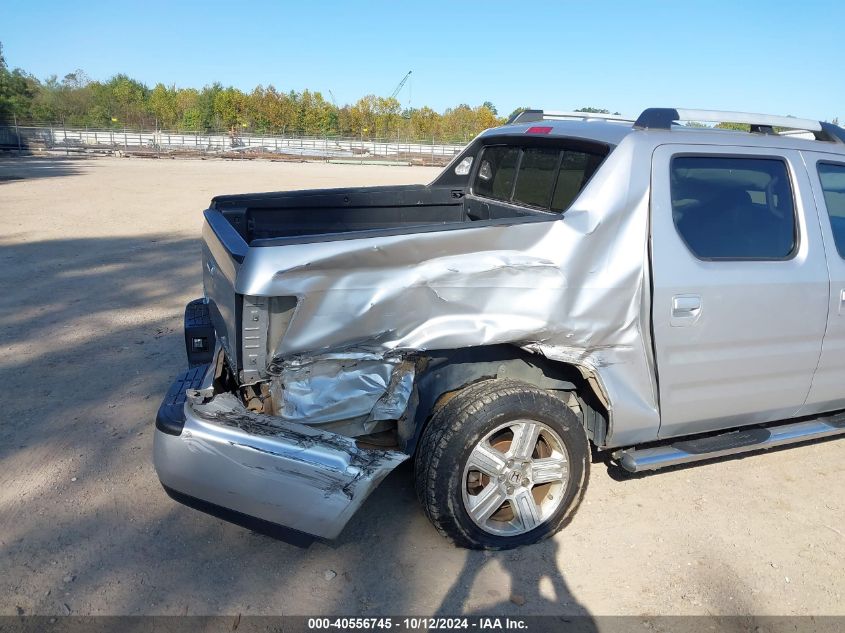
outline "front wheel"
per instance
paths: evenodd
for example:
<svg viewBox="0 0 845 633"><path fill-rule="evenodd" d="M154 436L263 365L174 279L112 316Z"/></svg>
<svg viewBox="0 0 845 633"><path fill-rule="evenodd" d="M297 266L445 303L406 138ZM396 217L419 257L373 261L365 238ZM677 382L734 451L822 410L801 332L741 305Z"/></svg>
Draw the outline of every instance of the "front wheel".
<svg viewBox="0 0 845 633"><path fill-rule="evenodd" d="M506 549L540 541L561 529L573 516L586 490L590 452L584 429L577 417L563 401L546 391L513 380L488 380L463 389L437 410L421 436L415 462L416 489L427 515L439 531L459 546L477 549Z"/></svg>

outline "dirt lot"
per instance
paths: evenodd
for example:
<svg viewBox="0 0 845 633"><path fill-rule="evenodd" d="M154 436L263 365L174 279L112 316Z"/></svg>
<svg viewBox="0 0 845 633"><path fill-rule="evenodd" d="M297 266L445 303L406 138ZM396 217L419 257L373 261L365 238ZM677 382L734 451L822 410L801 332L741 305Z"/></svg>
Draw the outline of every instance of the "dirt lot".
<svg viewBox="0 0 845 633"><path fill-rule="evenodd" d="M413 494L410 467L403 466L386 480L336 542L302 548L250 532L173 503L161 489L151 463L152 424L161 396L184 362L181 323L183 304L201 294L199 255L200 211L214 193L430 181L431 169L310 164L122 159L0 159L0 323L2 406L0 433L0 614L377 614L486 613L521 614L845 614L845 441L831 441L617 482L602 462L595 463L585 503L568 530L542 545L494 555L453 549L427 522Z"/></svg>

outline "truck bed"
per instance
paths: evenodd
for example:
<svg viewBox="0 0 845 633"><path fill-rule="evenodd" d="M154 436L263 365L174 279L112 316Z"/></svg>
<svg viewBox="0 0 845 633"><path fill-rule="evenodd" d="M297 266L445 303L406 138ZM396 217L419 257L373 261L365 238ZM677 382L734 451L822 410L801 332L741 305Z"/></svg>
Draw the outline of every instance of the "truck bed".
<svg viewBox="0 0 845 633"><path fill-rule="evenodd" d="M355 232L369 230L461 222L466 221L463 206L462 191L454 195L447 189L416 185L334 189L223 196L213 198L212 208L220 211L248 244L260 239Z"/></svg>
<svg viewBox="0 0 845 633"><path fill-rule="evenodd" d="M513 206L466 199L464 189L440 186L405 185L399 186L330 189L219 196L214 198L210 208L220 212L249 246L260 240L316 235L329 235L383 229L391 229L456 224L474 221L535 215L530 211ZM538 211L536 215L548 215Z"/></svg>

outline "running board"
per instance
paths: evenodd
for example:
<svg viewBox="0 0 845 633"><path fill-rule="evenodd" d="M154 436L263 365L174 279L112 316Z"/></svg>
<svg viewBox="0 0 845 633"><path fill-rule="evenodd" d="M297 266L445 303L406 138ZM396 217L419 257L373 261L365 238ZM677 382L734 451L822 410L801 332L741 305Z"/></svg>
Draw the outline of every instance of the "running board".
<svg viewBox="0 0 845 633"><path fill-rule="evenodd" d="M614 458L626 471L635 473L758 450L763 450L785 445L845 434L845 411L834 414L802 421L773 426L747 428L710 436L687 440L677 440L671 444L641 449L631 448L614 453Z"/></svg>

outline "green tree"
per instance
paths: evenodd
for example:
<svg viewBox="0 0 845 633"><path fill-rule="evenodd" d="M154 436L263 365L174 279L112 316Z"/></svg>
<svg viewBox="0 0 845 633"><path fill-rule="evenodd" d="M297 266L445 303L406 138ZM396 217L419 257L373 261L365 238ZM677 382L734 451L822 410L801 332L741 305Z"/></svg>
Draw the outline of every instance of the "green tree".
<svg viewBox="0 0 845 633"><path fill-rule="evenodd" d="M90 125L112 127L123 125L116 110L114 98L109 85L96 81L89 84L89 88L91 95L92 105L91 110L86 114L86 119Z"/></svg>
<svg viewBox="0 0 845 633"><path fill-rule="evenodd" d="M218 94L223 91L222 85L216 82L210 86L205 86L199 94L196 103L196 116L199 122L199 126L193 129L208 131L221 129L222 124L215 110L215 100Z"/></svg>
<svg viewBox="0 0 845 633"><path fill-rule="evenodd" d="M485 102L484 104L474 109L474 111L476 118L474 130L471 130L471 133L477 133L482 130L491 128L502 124L505 122L498 118L495 108L491 108L489 102Z"/></svg>
<svg viewBox="0 0 845 633"><path fill-rule="evenodd" d="M350 108L349 117L350 133L367 137L371 137L375 134L376 112L376 105L378 98L374 95L368 95L361 98Z"/></svg>
<svg viewBox="0 0 845 633"><path fill-rule="evenodd" d="M429 107L426 106L421 108L413 110L410 114L410 136L420 139L433 138L441 135L440 128L441 116Z"/></svg>
<svg viewBox="0 0 845 633"><path fill-rule="evenodd" d="M465 104L461 104L454 108L450 108L445 111L442 117L442 129L445 140L453 142L463 142L474 136L479 131L478 127L476 114L471 107Z"/></svg>
<svg viewBox="0 0 845 633"><path fill-rule="evenodd" d="M111 93L112 117L118 118L120 125L141 126L147 122L147 116L146 102L149 91L145 85L123 74L117 74L106 83L107 90Z"/></svg>
<svg viewBox="0 0 845 633"><path fill-rule="evenodd" d="M218 92L214 97L213 105L215 114L218 118L221 125L231 132L233 132L247 122L246 115L246 96L239 90L232 87L228 87Z"/></svg>
<svg viewBox="0 0 845 633"><path fill-rule="evenodd" d="M0 118L10 118L15 116L43 121L63 121L70 125L159 127L204 131L227 129L234 132L246 128L263 133L290 133L364 135L368 137L395 138L399 136L464 142L485 129L503 123L495 107L489 100L476 107L463 104L448 109L441 114L428 107L403 110L397 99L365 95L352 104L338 105L326 101L321 93L308 90L283 92L272 86L258 86L248 93L216 83L198 89L182 88L156 83L152 89L125 74L118 74L103 82L89 79L82 70L77 70L62 77L50 76L42 82L19 69L9 70L0 44Z"/></svg>
<svg viewBox="0 0 845 633"><path fill-rule="evenodd" d="M173 129L181 118L181 114L178 99L178 93L174 85L169 88L158 82L149 95L148 104L149 110L155 117L159 127L163 129Z"/></svg>
<svg viewBox="0 0 845 633"><path fill-rule="evenodd" d="M0 118L27 118L30 114L32 103L38 92L39 84L37 80L20 69L9 70L3 53L2 44L0 42Z"/></svg>
<svg viewBox="0 0 845 633"><path fill-rule="evenodd" d="M508 120L512 119L514 117L524 111L531 109L530 105L524 107L518 107L511 112L508 116Z"/></svg>
<svg viewBox="0 0 845 633"><path fill-rule="evenodd" d="M747 124L728 122L721 122L716 125L715 128L721 129L743 131L747 132L750 131L750 126Z"/></svg>
<svg viewBox="0 0 845 633"><path fill-rule="evenodd" d="M395 98L390 97L388 98L378 97L375 101L375 136L379 138L395 138L397 134L401 120L401 103Z"/></svg>
<svg viewBox="0 0 845 633"><path fill-rule="evenodd" d="M312 92L306 89L299 96L297 105L298 107L297 127L303 134L310 135L318 135L323 134L329 131L330 119L330 107L319 92Z"/></svg>
<svg viewBox="0 0 845 633"><path fill-rule="evenodd" d="M206 124L202 111L197 107L192 107L185 110L182 115L180 127L184 130L191 131L207 131L208 127Z"/></svg>
<svg viewBox="0 0 845 633"><path fill-rule="evenodd" d="M192 88L186 89L178 89L176 95L176 101L177 119L174 123L174 126L185 130L200 130L204 128L201 112L199 108L199 91Z"/></svg>

